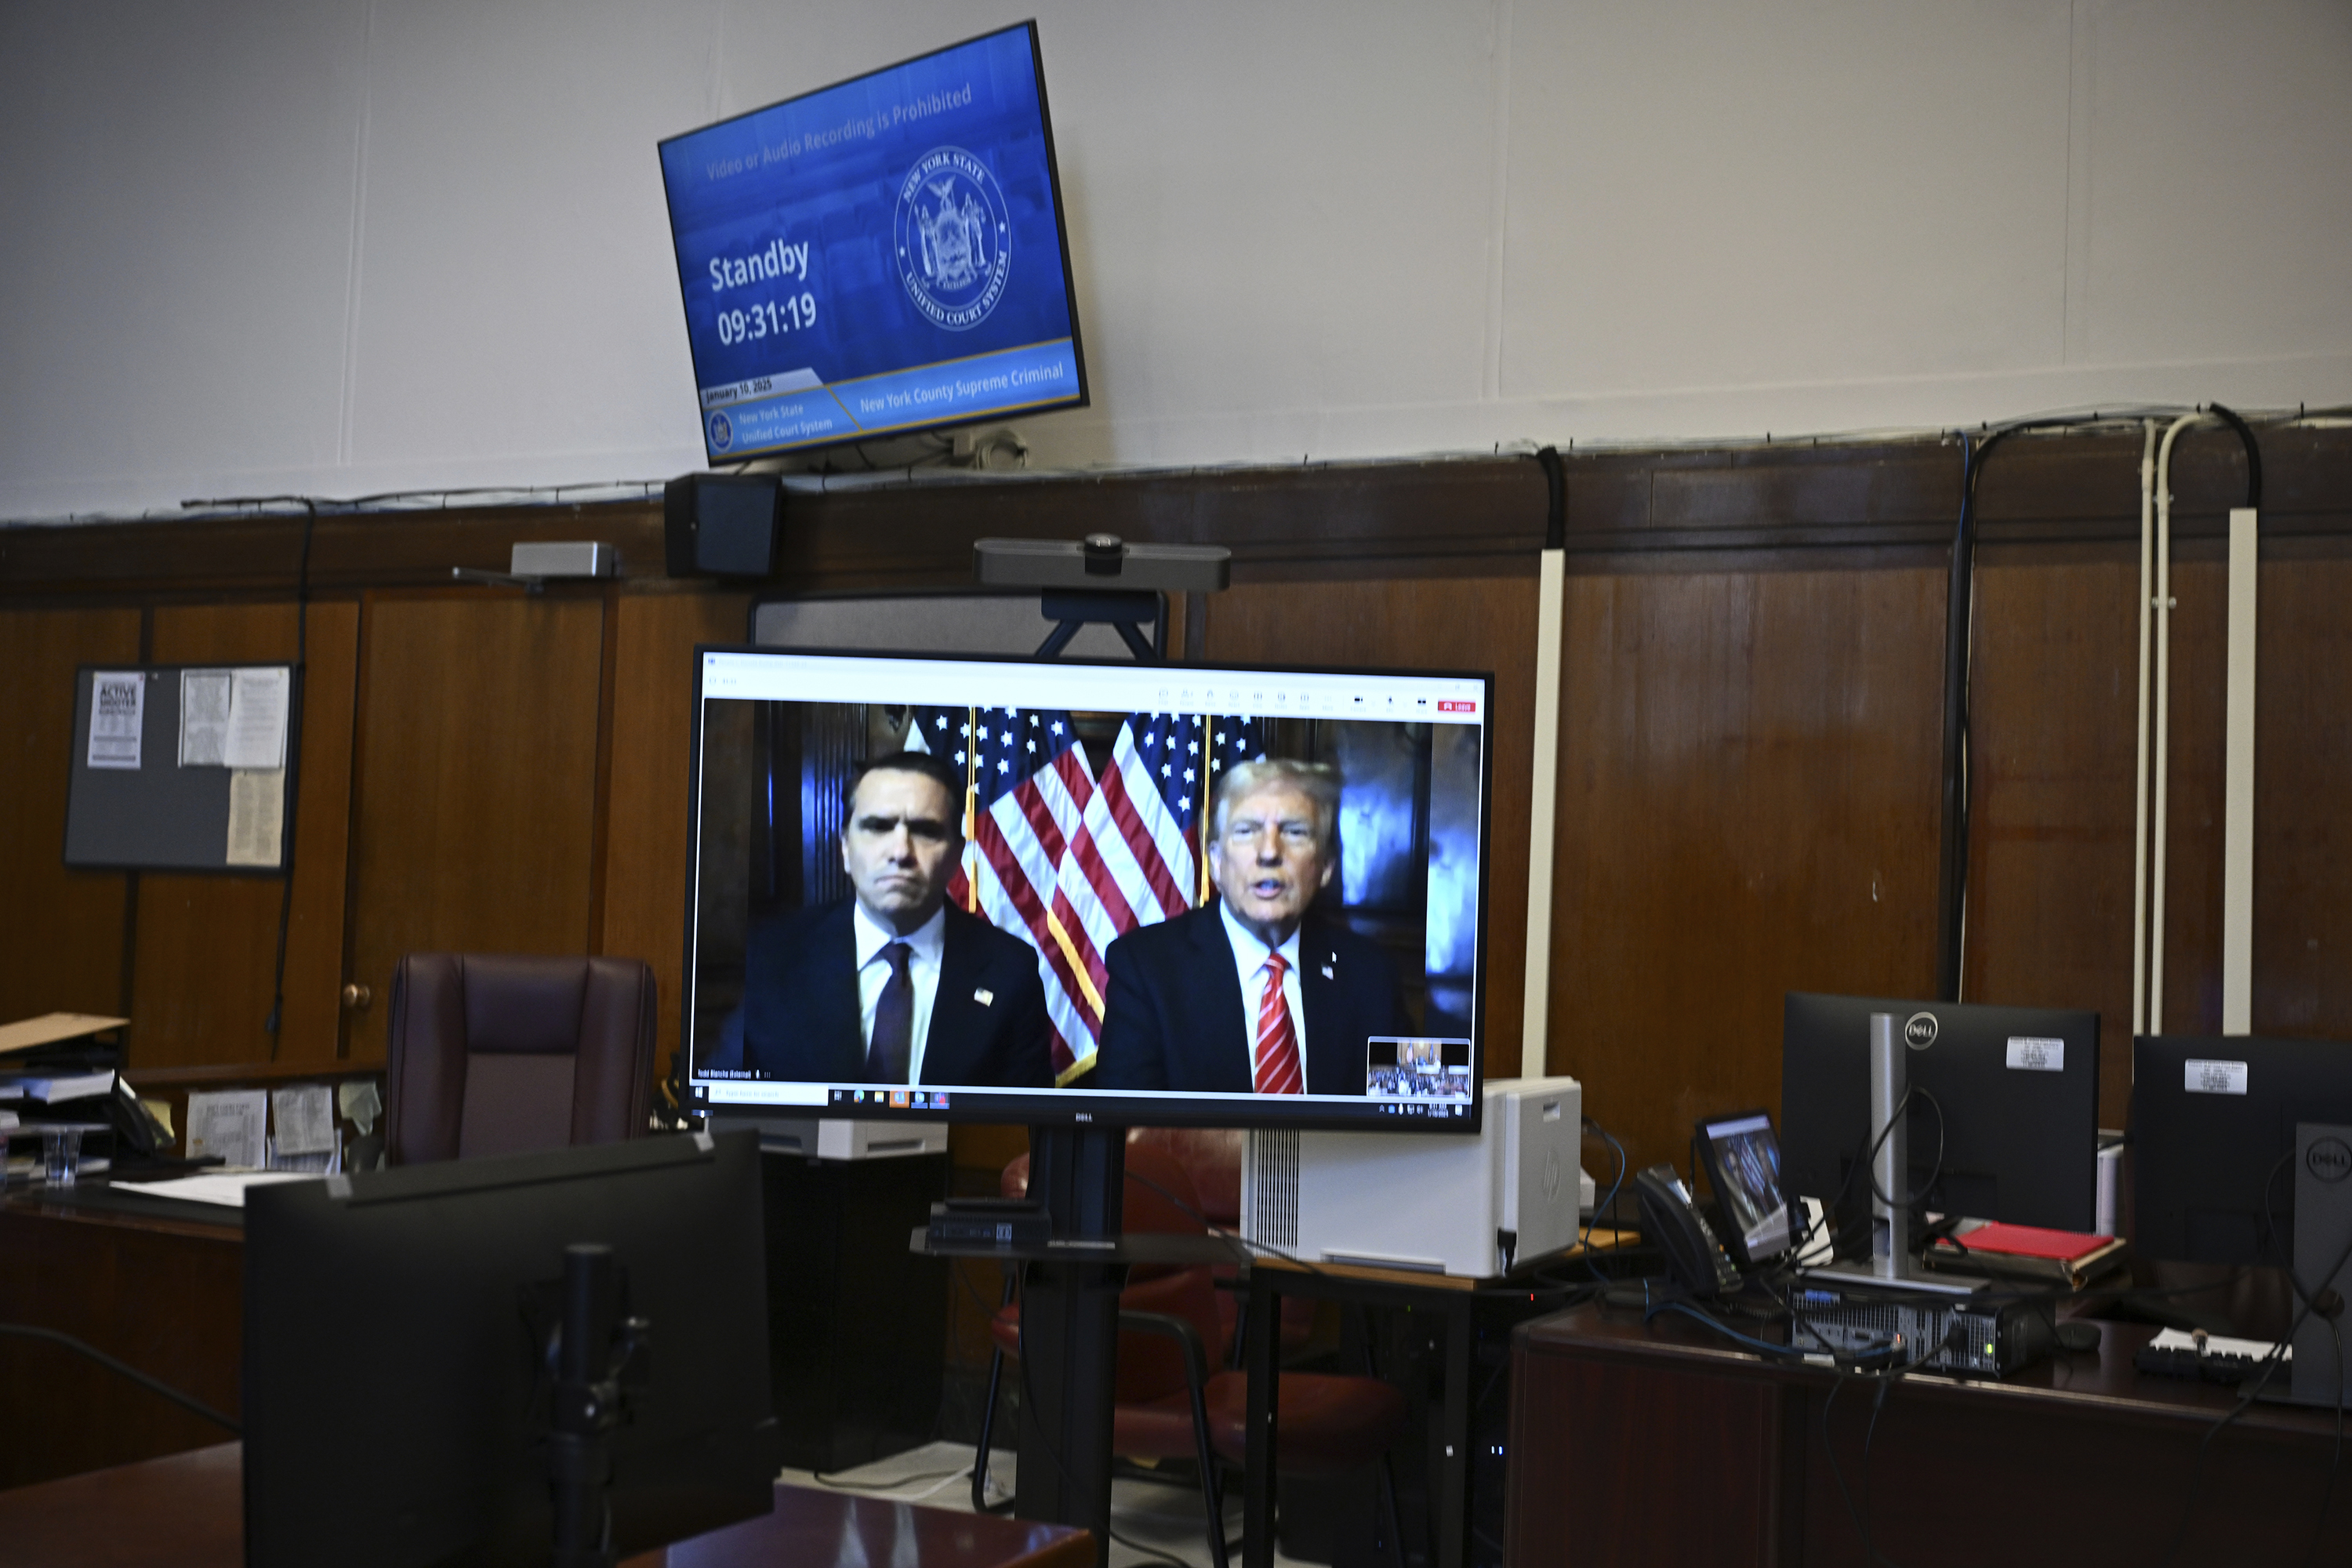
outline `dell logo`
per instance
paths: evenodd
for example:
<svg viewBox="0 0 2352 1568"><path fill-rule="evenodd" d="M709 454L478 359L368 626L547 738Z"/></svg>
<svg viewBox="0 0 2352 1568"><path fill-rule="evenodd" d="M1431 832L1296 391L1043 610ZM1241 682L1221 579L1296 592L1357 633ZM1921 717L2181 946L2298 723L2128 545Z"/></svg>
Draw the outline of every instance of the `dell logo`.
<svg viewBox="0 0 2352 1568"><path fill-rule="evenodd" d="M2311 1174L2319 1181L2331 1184L2344 1181L2352 1172L2352 1148L2341 1139L2331 1136L2315 1141L2306 1152L2305 1164Z"/></svg>
<svg viewBox="0 0 2352 1568"><path fill-rule="evenodd" d="M1932 1013L1922 1011L1911 1016L1904 1025L1904 1037L1907 1046L1914 1050L1923 1050L1933 1045L1938 1035L1938 1021Z"/></svg>

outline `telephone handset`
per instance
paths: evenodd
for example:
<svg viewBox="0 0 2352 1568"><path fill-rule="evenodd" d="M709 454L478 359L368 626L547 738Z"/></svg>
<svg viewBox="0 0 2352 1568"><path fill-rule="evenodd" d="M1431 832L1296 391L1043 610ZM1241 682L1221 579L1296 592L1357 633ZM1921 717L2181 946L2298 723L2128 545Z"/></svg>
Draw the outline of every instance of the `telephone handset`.
<svg viewBox="0 0 2352 1568"><path fill-rule="evenodd" d="M117 1073L106 1116L124 1147L121 1150L141 1156L154 1156L164 1152L172 1138L142 1103L132 1086Z"/></svg>
<svg viewBox="0 0 2352 1568"><path fill-rule="evenodd" d="M1633 1179L1646 1232L1665 1250L1674 1279L1697 1297L1712 1297L1737 1292L1741 1278L1705 1217L1698 1212L1679 1175L1670 1164L1661 1163L1638 1172Z"/></svg>

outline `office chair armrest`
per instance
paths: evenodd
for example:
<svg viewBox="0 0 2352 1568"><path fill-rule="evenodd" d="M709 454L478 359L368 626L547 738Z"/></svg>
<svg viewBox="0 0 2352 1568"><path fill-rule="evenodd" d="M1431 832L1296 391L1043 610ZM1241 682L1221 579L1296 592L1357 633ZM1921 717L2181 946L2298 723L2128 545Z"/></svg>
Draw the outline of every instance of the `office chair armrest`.
<svg viewBox="0 0 2352 1568"><path fill-rule="evenodd" d="M1178 1341L1184 1356L1188 1384L1197 1400L1204 1389L1207 1374L1205 1346L1193 1324L1181 1316L1159 1312L1122 1310L1118 1314L1120 1331L1157 1334Z"/></svg>
<svg viewBox="0 0 2352 1568"><path fill-rule="evenodd" d="M1153 1333L1177 1340L1185 1360L1192 1417L1215 1568L1228 1568L1228 1545L1223 1535L1223 1496L1217 1461L1209 1430L1205 1397L1207 1369L1205 1347L1192 1323L1174 1314L1123 1310L1119 1312L1120 1331Z"/></svg>

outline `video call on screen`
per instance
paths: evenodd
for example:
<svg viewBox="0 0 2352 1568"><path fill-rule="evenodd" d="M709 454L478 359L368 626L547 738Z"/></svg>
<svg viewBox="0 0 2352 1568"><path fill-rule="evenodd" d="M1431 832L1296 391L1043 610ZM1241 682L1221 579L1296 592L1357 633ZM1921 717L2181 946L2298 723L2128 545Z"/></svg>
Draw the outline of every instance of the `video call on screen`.
<svg viewBox="0 0 2352 1568"><path fill-rule="evenodd" d="M1033 666L990 683L987 665L706 653L699 711L689 1019L695 1079L717 1101L948 1108L956 1090L1170 1095L1297 1093L1352 1099L1369 1114L1466 1115L1475 1079L1486 691L1483 680L1209 672L1226 687L1168 691L1156 682L1203 672L1084 669L1062 689ZM1226 826L1241 838L1213 833L1219 786L1231 774ZM899 931L937 906L923 936Z"/></svg>

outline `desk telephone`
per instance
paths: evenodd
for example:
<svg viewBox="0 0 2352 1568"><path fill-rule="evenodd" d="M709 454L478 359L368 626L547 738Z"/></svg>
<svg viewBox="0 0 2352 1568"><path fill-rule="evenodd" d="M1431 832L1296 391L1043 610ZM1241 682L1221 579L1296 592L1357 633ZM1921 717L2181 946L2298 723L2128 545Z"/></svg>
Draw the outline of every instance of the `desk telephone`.
<svg viewBox="0 0 2352 1568"><path fill-rule="evenodd" d="M1646 1234L1655 1238L1666 1253L1674 1279L1695 1295L1706 1299L1738 1292L1741 1278L1706 1219L1698 1212L1688 1191L1672 1164L1660 1163L1638 1172L1633 1179Z"/></svg>

